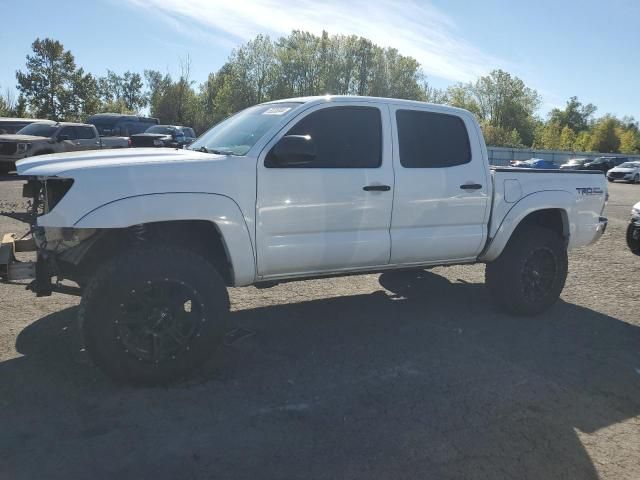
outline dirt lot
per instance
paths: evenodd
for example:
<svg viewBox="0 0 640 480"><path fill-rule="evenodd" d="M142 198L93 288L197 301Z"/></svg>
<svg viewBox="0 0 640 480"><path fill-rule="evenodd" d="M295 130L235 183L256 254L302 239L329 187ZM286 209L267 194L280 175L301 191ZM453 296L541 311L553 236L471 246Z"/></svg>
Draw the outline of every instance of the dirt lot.
<svg viewBox="0 0 640 480"><path fill-rule="evenodd" d="M623 235L631 205L640 199L640 185L610 184L609 229L599 244L571 253L569 278L561 302L540 318L524 319L493 313L483 286L483 266L439 268L419 273L397 273L295 283L264 290L249 288L231 290L234 323L256 333L230 347L187 382L164 389L125 388L114 385L74 350L72 343L77 299L60 295L38 299L18 286L0 285L0 479L137 478L141 479L240 478L253 479L334 478L534 479L577 478L640 479L640 310L638 291L640 259L627 252ZM0 209L6 208L8 195L17 192L17 185L0 185ZM0 232L15 230L19 223L0 219Z"/></svg>

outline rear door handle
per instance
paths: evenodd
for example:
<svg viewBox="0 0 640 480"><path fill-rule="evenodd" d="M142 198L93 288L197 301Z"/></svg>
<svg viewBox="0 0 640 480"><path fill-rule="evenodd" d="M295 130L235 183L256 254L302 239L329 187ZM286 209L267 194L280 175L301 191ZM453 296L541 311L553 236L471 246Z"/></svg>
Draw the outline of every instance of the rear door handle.
<svg viewBox="0 0 640 480"><path fill-rule="evenodd" d="M388 191L392 188L388 185L367 185L369 186L364 186L363 189L365 191Z"/></svg>
<svg viewBox="0 0 640 480"><path fill-rule="evenodd" d="M482 188L482 184L468 183L466 184L464 184L460 185L460 188L464 190L477 190Z"/></svg>

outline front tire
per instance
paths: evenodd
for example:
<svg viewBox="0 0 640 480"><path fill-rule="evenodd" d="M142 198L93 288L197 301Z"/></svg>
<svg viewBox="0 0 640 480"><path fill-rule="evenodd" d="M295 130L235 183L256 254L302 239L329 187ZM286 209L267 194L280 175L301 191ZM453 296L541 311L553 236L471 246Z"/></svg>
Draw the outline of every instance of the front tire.
<svg viewBox="0 0 640 480"><path fill-rule="evenodd" d="M486 266L485 280L495 304L509 313L521 315L536 315L550 308L558 299L563 289L566 279L568 268L567 252L564 240L555 232L546 228L532 225L518 228L503 251L500 257Z"/></svg>
<svg viewBox="0 0 640 480"><path fill-rule="evenodd" d="M633 182L631 182L637 184L640 183L640 174L635 174L634 178L633 176Z"/></svg>
<svg viewBox="0 0 640 480"><path fill-rule="evenodd" d="M203 258L185 249L172 247L146 246L115 258L102 265L84 289L79 315L87 351L95 364L111 378L122 383L149 385L166 384L186 376L206 361L215 350L221 348L229 307L228 295L222 278L214 267Z"/></svg>

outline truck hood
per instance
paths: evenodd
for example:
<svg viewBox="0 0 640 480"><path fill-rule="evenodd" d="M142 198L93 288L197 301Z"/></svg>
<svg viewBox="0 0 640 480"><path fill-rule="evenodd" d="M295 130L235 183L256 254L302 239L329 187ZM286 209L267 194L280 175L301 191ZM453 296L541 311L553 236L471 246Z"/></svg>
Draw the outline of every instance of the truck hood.
<svg viewBox="0 0 640 480"><path fill-rule="evenodd" d="M28 135L10 134L4 134L0 136L0 142L8 142L6 141L14 142L25 142L44 141L48 141L52 139L45 137Z"/></svg>
<svg viewBox="0 0 640 480"><path fill-rule="evenodd" d="M224 160L226 156L205 153L182 149L166 148L137 148L130 149L96 150L44 155L32 157L21 160L16 163L17 172L21 175L50 176L56 176L68 171L77 170L95 169L107 167L124 167L147 164L196 162L216 160Z"/></svg>

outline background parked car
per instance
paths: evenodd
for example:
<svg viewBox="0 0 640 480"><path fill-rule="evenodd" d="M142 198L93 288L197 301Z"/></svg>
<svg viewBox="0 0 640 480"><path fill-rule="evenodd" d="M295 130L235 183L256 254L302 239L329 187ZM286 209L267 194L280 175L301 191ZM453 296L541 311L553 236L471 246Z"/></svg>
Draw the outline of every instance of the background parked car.
<svg viewBox="0 0 640 480"><path fill-rule="evenodd" d="M579 170L583 168L585 164L591 161L591 159L585 158L574 158L576 159L571 159L567 162L563 164L558 167L562 170Z"/></svg>
<svg viewBox="0 0 640 480"><path fill-rule="evenodd" d="M144 133L131 136L131 143L133 147L169 147L180 148L183 146L191 144L196 138L194 130L190 127L167 125L157 125L149 128Z"/></svg>
<svg viewBox="0 0 640 480"><path fill-rule="evenodd" d="M136 116L134 115L126 115L114 113L102 113L90 116L87 120L87 123L94 125L98 131L101 137L111 137L115 136L126 137L145 132L149 127L160 123L157 118Z"/></svg>
<svg viewBox="0 0 640 480"><path fill-rule="evenodd" d="M632 217L627 229L626 238L627 244L630 250L636 255L640 255L640 202L639 202L633 206L632 211Z"/></svg>
<svg viewBox="0 0 640 480"><path fill-rule="evenodd" d="M603 157L598 157L591 162L588 162L583 165L583 169L588 170L599 170L606 174L608 170L628 161L628 157L609 157L601 156Z"/></svg>
<svg viewBox="0 0 640 480"><path fill-rule="evenodd" d="M549 160L540 159L534 158L530 158L532 159L521 161L511 161L509 166L520 168L550 169L558 169L558 165L553 162Z"/></svg>
<svg viewBox="0 0 640 480"><path fill-rule="evenodd" d="M16 118L0 117L0 134L13 134L17 132L26 126L32 123L36 122L47 121L42 119Z"/></svg>
<svg viewBox="0 0 640 480"><path fill-rule="evenodd" d="M636 183L640 183L640 161L629 161L621 164L609 170L606 175L608 180L612 182L619 180Z"/></svg>
<svg viewBox="0 0 640 480"><path fill-rule="evenodd" d="M107 148L117 148L106 139L101 138L93 125L77 123L43 121L31 123L14 134L0 135L0 169L8 171L13 169L16 161L27 157L39 155L85 150L91 150ZM119 139L114 139L113 144L119 143Z"/></svg>

